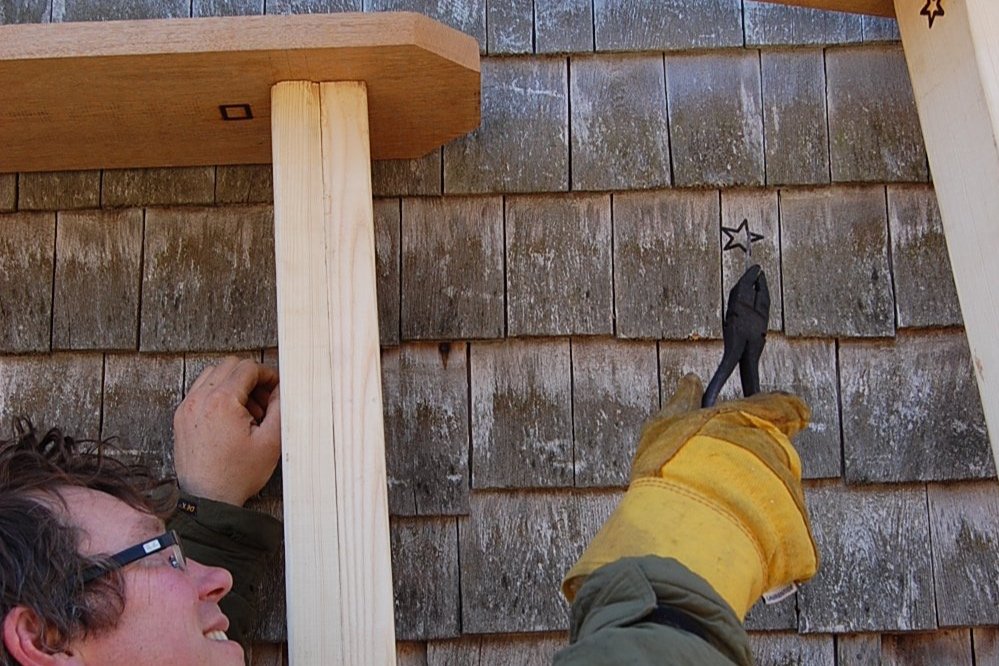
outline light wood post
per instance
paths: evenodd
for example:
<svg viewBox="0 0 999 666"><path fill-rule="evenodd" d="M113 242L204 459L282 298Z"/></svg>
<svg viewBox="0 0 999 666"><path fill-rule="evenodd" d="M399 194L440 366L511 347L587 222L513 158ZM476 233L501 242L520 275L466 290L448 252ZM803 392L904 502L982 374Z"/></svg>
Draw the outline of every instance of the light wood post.
<svg viewBox="0 0 999 666"><path fill-rule="evenodd" d="M272 90L272 129L278 318L282 414L282 451L289 651L292 665L394 665L395 649L375 275L375 260L366 87L359 82L317 83L294 81L276 84Z"/></svg>
<svg viewBox="0 0 999 666"><path fill-rule="evenodd" d="M943 0L944 14L934 17L932 26L923 11L925 0L895 0L895 8L925 141L961 307L994 454L999 462L999 319L999 105L999 0Z"/></svg>

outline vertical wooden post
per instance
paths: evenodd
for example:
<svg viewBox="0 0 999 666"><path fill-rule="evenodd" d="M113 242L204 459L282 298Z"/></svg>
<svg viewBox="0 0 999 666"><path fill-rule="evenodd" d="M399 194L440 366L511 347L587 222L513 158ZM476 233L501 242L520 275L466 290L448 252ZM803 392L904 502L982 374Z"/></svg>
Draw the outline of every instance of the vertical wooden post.
<svg viewBox="0 0 999 666"><path fill-rule="evenodd" d="M290 663L300 666L332 664L381 666L395 664L394 625L375 278L375 260L366 87L362 82L316 83L294 81L276 84L272 90L272 119L278 319L282 404L282 455Z"/></svg>
<svg viewBox="0 0 999 666"><path fill-rule="evenodd" d="M995 344L999 329L999 147L999 4L996 0L944 0L940 6L946 13L932 17L921 13L926 3L922 0L895 0L895 7L940 209L956 284L994 454L999 462L999 345ZM935 3L929 3L928 13L935 13Z"/></svg>

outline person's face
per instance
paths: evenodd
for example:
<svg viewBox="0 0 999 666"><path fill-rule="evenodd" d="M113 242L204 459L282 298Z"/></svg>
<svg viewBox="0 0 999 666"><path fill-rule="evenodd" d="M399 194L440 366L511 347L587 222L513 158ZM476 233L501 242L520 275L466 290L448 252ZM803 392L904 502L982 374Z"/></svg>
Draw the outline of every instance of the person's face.
<svg viewBox="0 0 999 666"><path fill-rule="evenodd" d="M125 607L119 621L113 629L72 642L68 649L80 664L95 666L182 664L209 666L243 666L243 650L238 644L223 637L229 623L217 604L232 588L232 576L224 569L204 566L187 558L186 572L171 565L168 551L162 551L128 565L121 570L125 583ZM82 529L80 550L83 555L110 555L163 533L165 528L162 522L105 493L89 489L69 488L60 493L66 500L73 523Z"/></svg>

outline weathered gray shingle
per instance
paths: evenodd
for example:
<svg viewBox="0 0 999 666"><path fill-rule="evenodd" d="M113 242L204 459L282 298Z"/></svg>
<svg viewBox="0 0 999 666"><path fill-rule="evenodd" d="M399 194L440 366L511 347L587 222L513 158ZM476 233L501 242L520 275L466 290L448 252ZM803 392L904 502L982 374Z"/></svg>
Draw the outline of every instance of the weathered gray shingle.
<svg viewBox="0 0 999 666"><path fill-rule="evenodd" d="M766 162L766 180L768 185L820 184L829 182L830 177L825 80L825 66L823 52L817 48L782 51L764 51L761 55L762 83Z"/></svg>
<svg viewBox="0 0 999 666"><path fill-rule="evenodd" d="M460 617L458 543L458 527L454 518L438 519L393 519L391 527L391 540L395 609L395 631L397 640L424 640L457 636L461 634Z"/></svg>
<svg viewBox="0 0 999 666"><path fill-rule="evenodd" d="M863 15L834 11L827 11L746 0L744 4L745 38L747 46L794 45L825 44L859 42L863 40Z"/></svg>
<svg viewBox="0 0 999 666"><path fill-rule="evenodd" d="M442 193L442 149L438 148L423 157L410 160L380 160L372 163L372 188L375 196L405 196L438 195Z"/></svg>
<svg viewBox="0 0 999 666"><path fill-rule="evenodd" d="M535 45L537 53L585 52L594 50L593 9L591 0L534 0L535 28Z"/></svg>
<svg viewBox="0 0 999 666"><path fill-rule="evenodd" d="M743 45L742 14L739 0L672 0L666 3L659 0L637 0L630 2L620 2L616 0L594 0L595 47L600 51L651 50L673 50Z"/></svg>
<svg viewBox="0 0 999 666"><path fill-rule="evenodd" d="M273 203L273 173L271 165L266 165L221 165L217 167L216 176L215 203L220 204L238 204Z"/></svg>
<svg viewBox="0 0 999 666"><path fill-rule="evenodd" d="M716 191L676 190L620 194L613 197L614 241L615 304L618 336L629 338L672 338L721 337L721 259L718 241L719 197Z"/></svg>
<svg viewBox="0 0 999 666"><path fill-rule="evenodd" d="M659 409L658 367L655 344L651 342L628 342L603 339L573 339L572 344L572 380L575 484L580 487L625 486L628 482L631 464L642 426Z"/></svg>
<svg viewBox="0 0 999 666"><path fill-rule="evenodd" d="M760 63L757 53L749 51L733 51L710 54L670 54L665 57L665 76L667 91L674 184L678 186L699 186L764 185L764 149Z"/></svg>
<svg viewBox="0 0 999 666"><path fill-rule="evenodd" d="M940 480L987 477L995 473L966 338L961 331L942 331L925 334L900 334L894 342L840 342L840 359L845 469L846 478L852 482L882 482Z"/></svg>
<svg viewBox="0 0 999 666"><path fill-rule="evenodd" d="M999 581L994 573L999 569L999 486L993 481L983 483L943 485L930 483L928 490L938 620L941 626L961 626L999 623Z"/></svg>
<svg viewBox="0 0 999 666"><path fill-rule="evenodd" d="M867 337L892 336L895 330L893 298L888 253L888 234L884 193L883 188L835 188L819 190L782 191L780 199L785 332L791 336L836 336Z"/></svg>
<svg viewBox="0 0 999 666"><path fill-rule="evenodd" d="M265 0L266 14L300 14L321 13L354 12L362 11L363 5L362 0L274 0L270 2Z"/></svg>
<svg viewBox="0 0 999 666"><path fill-rule="evenodd" d="M807 488L806 497L814 536L820 551L821 565L817 575L798 592L801 632L907 631L936 628L932 565L928 546L930 537L924 486L849 488L836 484L826 483Z"/></svg>
<svg viewBox="0 0 999 666"><path fill-rule="evenodd" d="M400 339L400 296L401 232L401 205L398 199L374 200L373 215L376 257L376 283L380 342L382 346L398 344Z"/></svg>
<svg viewBox="0 0 999 666"><path fill-rule="evenodd" d="M186 0L55 0L53 4L53 20L70 22L149 19L160 18L181 18L190 16L190 2Z"/></svg>
<svg viewBox="0 0 999 666"><path fill-rule="evenodd" d="M18 194L18 209L23 210L64 210L84 208L94 208L100 205L101 191L101 171L70 171L64 172L25 173L20 175Z"/></svg>
<svg viewBox="0 0 999 666"><path fill-rule="evenodd" d="M796 604L796 597L792 597L770 606L759 600L749 611L744 621L744 625L747 631L774 631L797 630L798 620Z"/></svg>
<svg viewBox="0 0 999 666"><path fill-rule="evenodd" d="M36 23L48 23L50 16L51 3L47 0L0 0L0 25L9 24Z"/></svg>
<svg viewBox="0 0 999 666"><path fill-rule="evenodd" d="M390 512L395 515L443 515L467 513L469 488L469 416L466 347L464 343L408 345L384 351L382 355L382 387L384 398L386 453Z"/></svg>
<svg viewBox="0 0 999 666"><path fill-rule="evenodd" d="M525 54L534 53L534 11L533 0L487 0L487 50L492 55Z"/></svg>
<svg viewBox="0 0 999 666"><path fill-rule="evenodd" d="M971 633L967 628L929 633L883 635L882 640L881 665L886 666L901 666L946 664L950 666L973 666L972 656Z"/></svg>
<svg viewBox="0 0 999 666"><path fill-rule="evenodd" d="M276 339L276 302L274 276L273 213L269 206L208 209L149 209L146 216L140 343L140 348L149 351L242 349L275 345Z"/></svg>
<svg viewBox="0 0 999 666"><path fill-rule="evenodd" d="M18 353L48 351L50 347L50 330L52 310L52 294L56 216L49 213L14 213L0 215L0 351Z"/></svg>
<svg viewBox="0 0 999 666"><path fill-rule="evenodd" d="M0 357L0 439L10 438L12 419L16 416L22 416L31 420L37 430L43 433L49 428L58 427L66 434L79 439L100 438L103 358L100 354L62 354Z"/></svg>
<svg viewBox="0 0 999 666"><path fill-rule="evenodd" d="M143 217L140 209L126 209L118 211L92 211L59 213L57 223L55 281L53 313L53 349L135 349L137 344Z"/></svg>
<svg viewBox="0 0 999 666"><path fill-rule="evenodd" d="M508 331L510 336L613 334L613 306L611 252L611 203L608 195L581 195L571 197L533 196L510 197L506 201L506 238Z"/></svg>
<svg viewBox="0 0 999 666"><path fill-rule="evenodd" d="M874 41L896 41L900 40L900 35L898 25L896 19L873 16L863 16L863 24L864 40L869 42Z"/></svg>
<svg viewBox="0 0 999 666"><path fill-rule="evenodd" d="M226 16L259 15L264 13L265 4L264 0L192 0L192 16L196 17L213 16Z"/></svg>
<svg viewBox="0 0 999 666"><path fill-rule="evenodd" d="M963 320L956 290L941 218L934 191L930 186L889 186L888 191L888 216L891 235L893 274L898 323L900 327L946 326L961 325Z"/></svg>
<svg viewBox="0 0 999 666"><path fill-rule="evenodd" d="M0 212L5 212L14 210L17 202L17 174L0 174Z"/></svg>
<svg viewBox="0 0 999 666"><path fill-rule="evenodd" d="M567 340L509 341L497 343L476 343L471 345L471 374L472 488L509 488L571 486L573 482L573 457L570 346L568 339Z"/></svg>
<svg viewBox="0 0 999 666"><path fill-rule="evenodd" d="M102 205L111 207L126 206L211 204L215 201L215 167L186 167L181 168L132 169L112 170L105 171L103 177Z"/></svg>
<svg viewBox="0 0 999 666"><path fill-rule="evenodd" d="M432 642L428 644L426 666L491 666L502 664L521 666L550 666L555 652L566 646L567 641L563 634L532 633L528 635L510 636L468 636L459 640Z"/></svg>
<svg viewBox="0 0 999 666"><path fill-rule="evenodd" d="M464 0L460 2L453 2L438 0L365 0L364 11L410 11L422 14L474 37L483 48L486 43L486 0Z"/></svg>
<svg viewBox="0 0 999 666"><path fill-rule="evenodd" d="M671 184L668 126L662 55L573 56L570 65L572 166L572 188L578 190L638 189L665 186Z"/></svg>
<svg viewBox="0 0 999 666"><path fill-rule="evenodd" d="M401 328L403 339L496 338L504 335L503 203L501 198L453 198L402 199Z"/></svg>
<svg viewBox="0 0 999 666"><path fill-rule="evenodd" d="M759 633L750 635L750 643L757 666L835 666L834 642L832 636L823 635L817 636L800 635L793 633Z"/></svg>
<svg viewBox="0 0 999 666"><path fill-rule="evenodd" d="M881 666L881 635L873 633L865 634L848 634L836 636L836 654L837 664L844 666Z"/></svg>
<svg viewBox="0 0 999 666"><path fill-rule="evenodd" d="M721 226L730 229L739 229L744 219L750 232L764 235L763 240L752 243L752 262L760 265L764 271L771 296L769 330L783 331L779 217L778 208L778 195L776 191L759 189L741 190L723 190L721 194ZM724 299L726 303L731 289L745 271L746 252L734 247L726 252L724 248L733 237L722 231L720 238L722 244L723 288ZM747 242L744 232L733 241L745 246Z"/></svg>
<svg viewBox="0 0 999 666"><path fill-rule="evenodd" d="M548 57L544 58L488 58L482 60L482 123L475 131L446 145L444 149L444 191L451 193L562 191L568 189L568 93L566 58Z"/></svg>
<svg viewBox="0 0 999 666"><path fill-rule="evenodd" d="M870 181L910 182L927 180L928 170L920 126L902 48L892 46L828 49L826 57L832 177L835 182Z"/></svg>

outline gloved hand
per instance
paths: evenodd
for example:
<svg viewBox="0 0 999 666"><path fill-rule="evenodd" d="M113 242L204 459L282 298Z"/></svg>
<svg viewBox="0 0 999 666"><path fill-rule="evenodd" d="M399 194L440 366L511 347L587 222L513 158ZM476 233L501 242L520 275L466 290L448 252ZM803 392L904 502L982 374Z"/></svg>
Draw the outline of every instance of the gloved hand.
<svg viewBox="0 0 999 666"><path fill-rule="evenodd" d="M632 468L630 486L624 498L562 582L563 593L571 601L588 574L623 557L651 555L675 559L706 580L732 608L741 620L763 593L812 578L818 567L818 555L811 533L801 485L801 464L789 438L808 425L810 410L799 398L786 394L764 394L699 410L703 389L696 375L684 376L668 405L643 431Z"/></svg>

